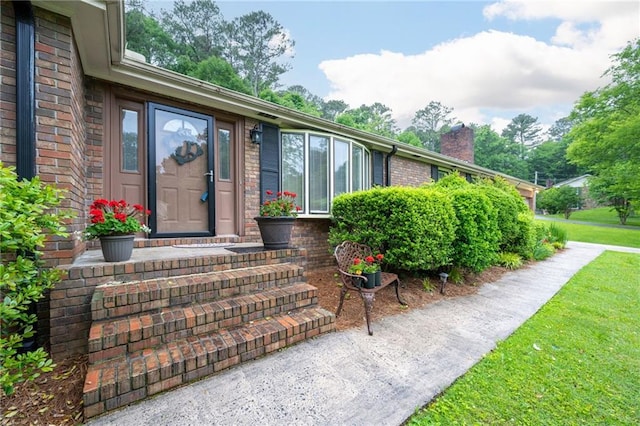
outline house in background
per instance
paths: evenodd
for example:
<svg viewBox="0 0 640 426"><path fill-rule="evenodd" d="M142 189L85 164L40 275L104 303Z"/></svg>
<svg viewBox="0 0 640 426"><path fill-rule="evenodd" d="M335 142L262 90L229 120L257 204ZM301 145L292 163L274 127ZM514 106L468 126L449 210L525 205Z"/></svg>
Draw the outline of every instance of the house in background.
<svg viewBox="0 0 640 426"><path fill-rule="evenodd" d="M589 194L588 180L591 176L590 174L586 174L581 176L575 177L553 185L553 187L558 187L569 186L575 188L577 193L581 198L582 202L580 208L588 209L597 207L597 202L590 197Z"/></svg>
<svg viewBox="0 0 640 426"><path fill-rule="evenodd" d="M266 190L296 192L302 209L293 231L292 249L271 255L225 256L231 262L205 257L165 260L139 259L112 265L98 262L77 264L92 246L73 237L48 241L44 250L48 264L63 269L66 279L55 288L40 309L40 331L54 360L87 352L94 365L120 365L112 357L122 356L119 346L108 347L124 339L130 350L142 349L132 330L113 338L93 336L96 319L132 313L134 308L119 305L114 312L97 310L94 290L105 283L153 279L250 266L258 268L292 259L310 268L334 265L327 239L333 197L377 185L419 185L456 170L468 178L502 176L515 185L531 209L537 185L473 165L473 131L464 127L449 135L440 154L334 123L151 65L139 54L126 50L123 1L2 1L1 5L1 110L0 159L5 165L15 165L21 178L38 176L45 182L68 190L64 205L77 213L68 230L82 233L87 223L88 207L96 198L121 199L144 205L153 212L150 219L151 235L135 242L139 250L193 243L261 242L255 219ZM85 390L85 413L88 417L212 372L214 368L208 365L194 372L173 368L182 376L155 383L156 376L145 370L146 378L130 377L113 387L113 370L89 370L95 382ZM252 357L301 339L287 334L305 329L298 324L266 349L253 349ZM235 358L215 361L227 366L251 356L238 354L236 349ZM314 327L330 329L330 317L313 321ZM148 341L157 345L162 336L153 336ZM310 328L301 338L314 335ZM238 345L247 351L247 342Z"/></svg>

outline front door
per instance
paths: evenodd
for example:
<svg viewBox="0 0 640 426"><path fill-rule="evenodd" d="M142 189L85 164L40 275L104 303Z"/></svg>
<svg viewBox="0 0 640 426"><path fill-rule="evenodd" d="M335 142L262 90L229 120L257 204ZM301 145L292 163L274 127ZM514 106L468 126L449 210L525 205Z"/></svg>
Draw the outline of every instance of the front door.
<svg viewBox="0 0 640 426"><path fill-rule="evenodd" d="M150 216L151 235L161 237L182 236L207 236L215 234L214 223L215 194L214 181L214 124L212 116L150 102L148 111L149 149L149 180L150 207L154 213Z"/></svg>

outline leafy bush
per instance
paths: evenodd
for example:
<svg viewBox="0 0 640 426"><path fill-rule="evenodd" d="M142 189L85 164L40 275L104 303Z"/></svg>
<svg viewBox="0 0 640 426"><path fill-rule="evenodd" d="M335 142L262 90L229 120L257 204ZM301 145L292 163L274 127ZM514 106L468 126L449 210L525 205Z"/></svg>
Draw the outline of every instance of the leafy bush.
<svg viewBox="0 0 640 426"><path fill-rule="evenodd" d="M445 194L426 188L389 187L342 194L334 199L332 213L334 222L329 233L329 243L334 247L346 239L366 244L378 251L384 253L386 263L394 268L410 271L434 270L451 263L457 220L450 200Z"/></svg>
<svg viewBox="0 0 640 426"><path fill-rule="evenodd" d="M560 248L564 248L568 240L568 235L566 229L563 228L552 222L548 228L547 238L550 243L554 244L558 244Z"/></svg>
<svg viewBox="0 0 640 426"><path fill-rule="evenodd" d="M544 260L554 254L556 249L550 243L542 242L535 246L533 254L534 259L538 261Z"/></svg>
<svg viewBox="0 0 640 426"><path fill-rule="evenodd" d="M514 253L504 252L499 254L498 259L498 264L507 268L511 270L514 270L519 268L523 265L523 261L521 255Z"/></svg>
<svg viewBox="0 0 640 426"><path fill-rule="evenodd" d="M476 187L471 185L452 190L448 194L451 198L459 225L456 229L456 237L454 245L453 265L469 268L477 272L481 271L494 264L499 248L499 243L501 239L501 234L497 224L497 217L491 201Z"/></svg>
<svg viewBox="0 0 640 426"><path fill-rule="evenodd" d="M552 214L560 213L564 214L565 219L569 219L571 213L574 208L580 207L582 201L577 189L569 186L564 186L560 187L555 187L547 189L537 196L537 208L547 211Z"/></svg>
<svg viewBox="0 0 640 426"><path fill-rule="evenodd" d="M517 253L525 259L533 259L533 252L538 240L537 227L532 212L527 212L518 214L517 219L517 230L512 243L509 248L512 252Z"/></svg>
<svg viewBox="0 0 640 426"><path fill-rule="evenodd" d="M491 201L497 216L497 224L501 234L499 245L501 251L517 251L521 236L519 230L518 214L523 213L528 213L529 209L525 204L517 190L504 179L498 177L494 179L482 179L477 182L478 187Z"/></svg>
<svg viewBox="0 0 640 426"><path fill-rule="evenodd" d="M60 278L59 271L45 268L38 249L45 245L45 231L56 236L67 236L62 220L71 216L64 212L57 212L53 210L61 203L62 191L43 184L37 177L29 181L25 180L19 181L13 167L6 168L0 162L0 245L0 326L0 385L4 393L9 394L13 393L15 384L27 380L31 380L38 376L40 371L51 371L52 363L45 351L41 348L29 353L19 353L24 340L34 336L33 325L38 320L31 308L42 298L45 290L50 289Z"/></svg>

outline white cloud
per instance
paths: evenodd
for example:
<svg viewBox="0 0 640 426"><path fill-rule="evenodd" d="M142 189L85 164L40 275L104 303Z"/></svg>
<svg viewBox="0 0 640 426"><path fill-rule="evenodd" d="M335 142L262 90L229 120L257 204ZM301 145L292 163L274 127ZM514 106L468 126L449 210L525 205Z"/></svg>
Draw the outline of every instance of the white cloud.
<svg viewBox="0 0 640 426"><path fill-rule="evenodd" d="M542 108L551 113L544 124L551 124L560 114L557 110L565 108L564 116L583 92L603 85L602 74L610 65L610 55L618 51L630 40L639 36L638 14L640 7L637 2L568 2L504 1L487 6L484 11L485 17L493 19L503 16L509 19L540 19L552 17L562 19L550 43L525 35L490 30L444 42L421 54L407 55L398 52L382 51L378 54L362 54L340 59L323 61L319 66L330 82L331 90L326 99L342 99L352 107L380 102L391 108L397 121L403 128L409 125L415 111L423 108L432 100L454 109L453 115L465 122L486 123L501 127L518 113L530 113ZM496 116L496 111L504 111L505 115Z"/></svg>

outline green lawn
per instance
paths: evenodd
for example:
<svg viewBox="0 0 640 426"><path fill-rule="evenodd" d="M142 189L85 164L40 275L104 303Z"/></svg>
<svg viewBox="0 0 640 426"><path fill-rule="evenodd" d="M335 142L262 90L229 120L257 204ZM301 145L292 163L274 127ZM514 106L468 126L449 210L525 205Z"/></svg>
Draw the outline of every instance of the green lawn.
<svg viewBox="0 0 640 426"><path fill-rule="evenodd" d="M576 425L580 424L619 425L640 424L640 309L640 254L606 252L580 271L535 315L448 389L427 408L418 412L408 421L408 425L470 425L474 424L509 425Z"/></svg>
<svg viewBox="0 0 640 426"><path fill-rule="evenodd" d="M579 210L572 213L569 219L570 220L598 223L620 225L619 219L616 212L609 207L602 207L586 210ZM626 224L628 226L635 226L640 227L640 215L636 214L629 217ZM548 215L553 218L564 219L564 215L562 214Z"/></svg>
<svg viewBox="0 0 640 426"><path fill-rule="evenodd" d="M631 227L626 229L587 225L569 223L560 221L555 222L561 228L566 229L569 241L574 241L594 243L640 248L640 228ZM540 220L541 223L549 223L549 220Z"/></svg>

